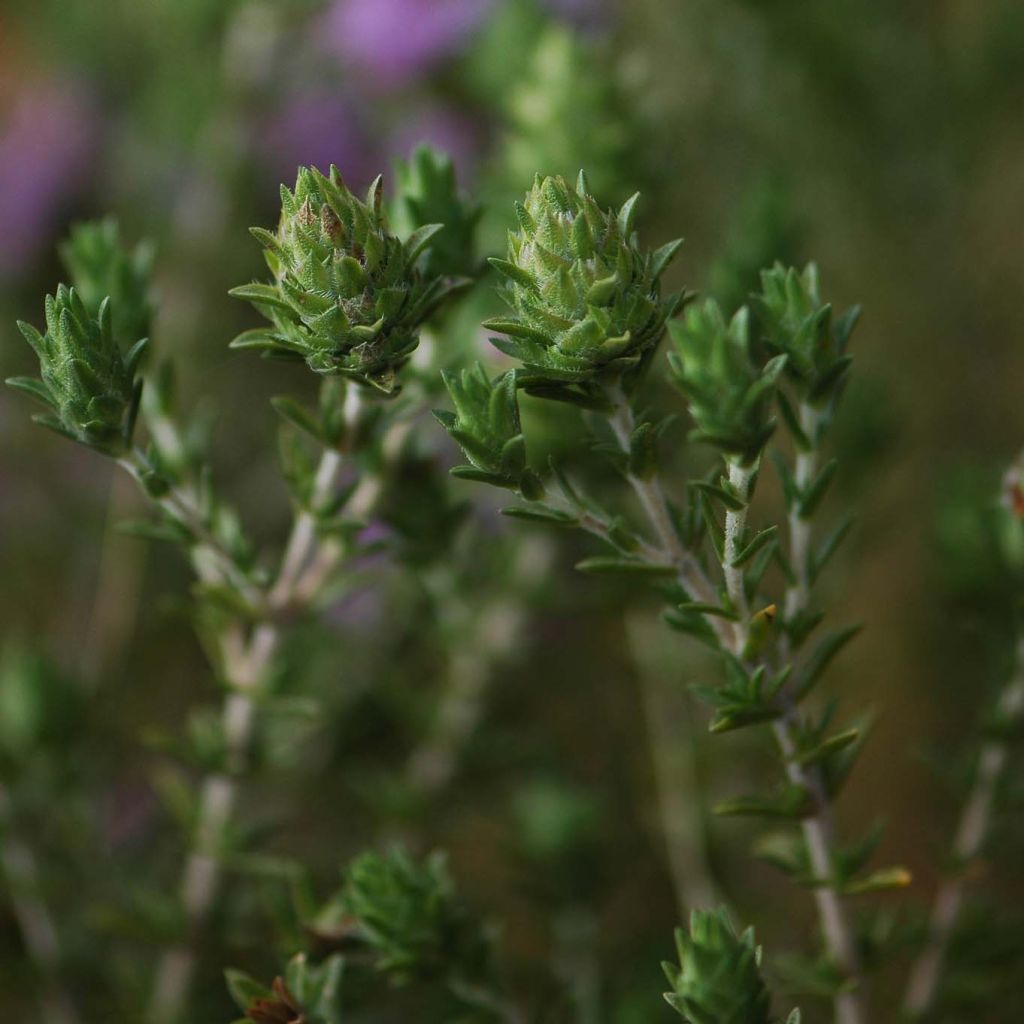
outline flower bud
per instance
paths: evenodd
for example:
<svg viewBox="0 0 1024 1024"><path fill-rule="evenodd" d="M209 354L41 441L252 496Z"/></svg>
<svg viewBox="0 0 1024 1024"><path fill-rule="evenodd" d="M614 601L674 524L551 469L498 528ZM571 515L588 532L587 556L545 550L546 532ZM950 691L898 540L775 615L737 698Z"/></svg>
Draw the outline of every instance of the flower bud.
<svg viewBox="0 0 1024 1024"><path fill-rule="evenodd" d="M478 272L475 236L482 211L481 207L461 194L458 188L453 163L449 156L427 145L419 145L408 162L399 161L396 166L399 194L395 202L393 221L397 232L409 234L425 225L442 224L442 228L432 239L423 261L425 274L455 277L469 276Z"/></svg>
<svg viewBox="0 0 1024 1024"><path fill-rule="evenodd" d="M585 175L581 171L575 190L560 177L537 178L524 203L515 206L520 228L509 236L508 259L490 261L505 279L503 295L515 315L490 321L484 325L507 336L507 340L494 340L495 345L524 364L523 385L593 382L599 377L613 381L645 361L661 338L666 320L682 303L681 293L661 300L659 278L681 243L675 240L653 252L640 249L632 226L637 195L626 202L618 213L602 210L589 192Z"/></svg>
<svg viewBox="0 0 1024 1024"><path fill-rule="evenodd" d="M471 464L453 469L455 475L518 491L529 500L536 500L543 495L543 485L527 465L525 439L522 432L516 389L516 371L509 371L492 381L488 377L480 363L459 373L444 372L443 377L455 407L455 413L437 409L434 415L459 445Z"/></svg>
<svg viewBox="0 0 1024 1024"><path fill-rule="evenodd" d="M821 302L817 267L812 262L801 272L778 264L761 273L762 292L753 298L765 335L765 340L773 350L788 356L787 373L795 380L801 399L819 407L827 406L837 397L844 383L851 359L845 350L860 315L860 308L855 306L833 321L831 306Z"/></svg>
<svg viewBox="0 0 1024 1024"><path fill-rule="evenodd" d="M337 169L332 166L329 179L314 168L300 168L294 192L282 187L282 212L277 234L256 228L251 231L264 247L266 261L276 280L271 284L252 284L233 289L230 294L249 301L271 322L269 327L246 331L232 342L232 348L256 348L270 355L302 359L317 373L346 375L391 394L398 389L396 375L418 343L418 329L456 285L435 276L424 276L417 267L417 260L441 225L423 225L404 242L389 231L382 205L380 176L371 185L365 204L346 188Z"/></svg>
<svg viewBox="0 0 1024 1024"><path fill-rule="evenodd" d="M150 242L142 242L130 251L121 242L118 224L113 218L80 223L73 226L67 240L61 246L60 253L76 291L91 314L96 315L104 298L110 296L113 334L119 343L126 344L150 334L152 315L151 286L152 269L155 250Z"/></svg>
<svg viewBox="0 0 1024 1024"><path fill-rule="evenodd" d="M112 332L111 302L109 298L103 300L96 316L91 316L76 291L60 284L54 296L47 296L45 303L46 334L42 334L29 324L19 322L18 327L39 358L41 378L11 378L7 383L48 405L53 413L35 417L36 421L88 446L114 456L121 455L130 446L142 383L135 380L135 373L149 339L140 339L124 356Z"/></svg>
<svg viewBox="0 0 1024 1024"><path fill-rule="evenodd" d="M756 946L752 929L748 929L740 936L736 935L724 909L713 911L694 911L691 917L689 933L680 927L675 933L680 966L666 962L662 966L673 990L664 995L668 1003L690 1024L769 1024L771 996L760 974L760 948Z"/></svg>
<svg viewBox="0 0 1024 1024"><path fill-rule="evenodd" d="M709 298L703 304L689 309L681 320L669 322L669 330L672 344L669 359L673 379L687 399L691 415L696 425L692 438L716 445L726 456L748 465L756 460L774 429L771 409L776 381L786 361L785 355L772 359L763 368L756 365L750 355L748 313L744 306L727 324L717 303Z"/></svg>

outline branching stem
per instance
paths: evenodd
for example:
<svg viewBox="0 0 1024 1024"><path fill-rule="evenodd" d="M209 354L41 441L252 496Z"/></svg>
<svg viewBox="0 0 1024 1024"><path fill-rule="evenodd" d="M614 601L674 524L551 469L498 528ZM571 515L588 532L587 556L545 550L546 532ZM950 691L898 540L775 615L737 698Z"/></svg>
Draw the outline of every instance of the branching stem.
<svg viewBox="0 0 1024 1024"><path fill-rule="evenodd" d="M206 920L220 887L222 850L238 798L238 779L245 769L255 723L258 697L283 638L281 623L271 618L256 625L248 635L237 620L226 626L217 640L223 675L231 690L223 705L221 719L226 749L225 770L209 774L201 784L193 846L185 865L181 886L182 903L191 938ZM330 448L323 453L315 477L309 508L298 512L287 543L280 570L272 586L260 595L260 605L273 613L299 605L308 606L345 553L342 544L321 542L316 530L316 512L328 502L336 488L343 463L342 452ZM167 950L158 966L148 1019L154 1024L176 1024L183 1014L195 971L195 954L190 941ZM361 395L353 386L346 407L347 436L354 430L361 412ZM375 484L363 492L374 497L359 510L369 512L380 493L381 482L375 478Z"/></svg>
<svg viewBox="0 0 1024 1024"><path fill-rule="evenodd" d="M964 870L980 855L988 833L997 788L1009 756L1009 746L1003 738L993 738L983 744L979 754L973 786L961 813L952 848L955 873L940 885L932 905L926 944L913 965L904 999L904 1011L913 1019L922 1018L932 1007L938 990L942 966L963 902L966 879ZM1018 722L1024 714L1024 635L1017 641L1014 671L998 702L999 717L1008 722Z"/></svg>
<svg viewBox="0 0 1024 1024"><path fill-rule="evenodd" d="M715 589L696 557L683 544L675 527L667 497L657 474L645 479L631 472L626 475L653 530L662 553L662 562L676 566L681 584L695 600L706 603L716 603ZM628 455L636 424L630 401L619 387L607 393L613 408L609 423L623 451ZM720 638L726 638L731 631L722 620L712 617L711 624Z"/></svg>

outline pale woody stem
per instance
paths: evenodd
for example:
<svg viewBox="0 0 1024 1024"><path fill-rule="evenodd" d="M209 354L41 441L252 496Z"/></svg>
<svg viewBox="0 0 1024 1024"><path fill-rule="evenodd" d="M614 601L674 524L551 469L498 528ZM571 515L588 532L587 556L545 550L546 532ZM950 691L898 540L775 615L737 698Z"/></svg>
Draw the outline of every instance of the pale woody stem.
<svg viewBox="0 0 1024 1024"><path fill-rule="evenodd" d="M728 479L738 498L744 503L741 509L727 511L724 525L723 568L727 592L734 611L739 617L736 627L735 643L738 650L743 651L746 646L750 614L744 586L744 574L742 568L732 564L741 550L746 526L750 488L757 465L747 466L731 461L728 464Z"/></svg>
<svg viewBox="0 0 1024 1024"><path fill-rule="evenodd" d="M39 895L39 875L34 853L14 832L10 817L10 799L5 788L0 784L0 862L10 895L12 909L20 930L26 952L39 974L41 985L42 1024L79 1024L80 1019L71 1000L59 982L60 950L57 929L49 910Z"/></svg>
<svg viewBox="0 0 1024 1024"><path fill-rule="evenodd" d="M783 716L773 724L790 780L806 789L814 802L815 812L802 820L803 833L816 877L829 880L833 874L832 852L833 832L830 804L818 774L794 763L795 741L793 733L797 723L797 710L789 704ZM647 482L631 476L631 482L663 547L680 569L680 580L698 600L715 602L714 588L694 558L682 545L672 525L666 500L657 479ZM841 971L856 982L861 968L855 940L840 895L827 883L814 891L826 945ZM790 519L792 559L799 564L796 585L787 592L785 604L788 615L805 607L809 596L809 561L810 527L805 521L794 515ZM835 1002L836 1024L865 1024L866 1018L860 995L856 990L838 993ZM621 446L628 453L634 423L627 399L620 394L613 396L616 410L610 421ZM717 616L710 620L724 645L737 657L742 659L750 620L742 618L738 628L726 629ZM797 482L804 487L813 479L815 457L812 451L797 458ZM723 566L731 599L738 609L746 608L741 576L730 579L730 565ZM808 405L801 410L803 426L812 441L816 439L819 424L817 414ZM744 484L744 494L753 477L749 470L729 467L734 486ZM737 517L729 521L727 514L727 535L731 530L734 544L738 544L745 524Z"/></svg>
<svg viewBox="0 0 1024 1024"><path fill-rule="evenodd" d="M795 747L794 732L798 724L798 711L784 693L784 713L772 725L785 762L789 781L804 788L813 800L815 813L801 820L801 827L813 874L818 879L831 880L834 874L832 848L834 844L834 824L831 804L818 771L801 766L794 761ZM814 895L827 949L840 970L852 981L858 982L862 967L856 941L842 898L829 880L814 889ZM795 578L785 592L784 617L788 623L807 608L810 596L810 564L812 533L810 521L799 514L798 503L794 502L789 518L789 558ZM817 445L821 422L819 413L805 402L800 408L800 426L811 443L811 449L798 451L795 462L794 481L799 492L803 492L813 481L818 461ZM841 992L834 999L837 1024L863 1024L866 1018L862 995L855 989ZM789 651L784 637L781 646L783 657Z"/></svg>
<svg viewBox="0 0 1024 1024"><path fill-rule="evenodd" d="M193 848L186 861L181 884L181 898L190 934L202 926L216 897L221 877L220 855L238 796L237 776L244 770L256 715L256 696L282 640L279 624L264 621L247 638L236 622L225 629L219 643L225 678L233 690L223 705L221 720L226 746L226 772L213 773L202 780ZM315 596L303 589L304 575L316 565L320 582L343 552L333 549L329 565L319 563L315 515L305 509L296 517L277 579L267 595L267 605L273 610L287 610L302 588L304 600ZM195 951L187 944L168 949L158 965L148 1020L153 1024L178 1024L185 1007L195 970ZM342 464L341 453L330 448L323 453L315 477L311 505L313 512L323 506L335 489ZM352 387L346 407L346 420L353 429L360 413L358 391ZM205 570L197 560L197 573Z"/></svg>
<svg viewBox="0 0 1024 1024"><path fill-rule="evenodd" d="M785 621L790 621L807 607L810 595L810 565L811 525L809 519L800 514L798 503L794 503L789 515L790 560L795 580L787 589L784 606ZM816 471L818 458L817 438L820 427L820 416L813 408L805 403L800 408L800 427L811 443L810 450L798 450L795 461L794 480L798 492L803 492L812 482Z"/></svg>
<svg viewBox="0 0 1024 1024"><path fill-rule="evenodd" d="M480 606L461 601L455 587L449 585L442 597L451 608L450 623L467 642L456 645L438 707L427 735L412 751L406 763L405 773L407 785L422 795L435 795L450 783L464 747L476 728L484 708L484 699L497 667L513 654L521 638L526 617L523 594L536 586L550 567L551 553L546 544L526 540L520 546L506 586L495 599Z"/></svg>
<svg viewBox="0 0 1024 1024"><path fill-rule="evenodd" d="M930 916L927 943L912 968L904 1002L904 1010L911 1018L920 1018L930 1010L937 994L942 965L963 903L966 866L980 855L988 832L996 790L1009 756L1009 747L1003 739L993 738L984 743L980 751L973 785L957 826L952 851L956 873L941 884L935 898ZM998 708L1000 717L1008 721L1018 721L1024 713L1024 635L1017 642L1014 674L1000 697Z"/></svg>

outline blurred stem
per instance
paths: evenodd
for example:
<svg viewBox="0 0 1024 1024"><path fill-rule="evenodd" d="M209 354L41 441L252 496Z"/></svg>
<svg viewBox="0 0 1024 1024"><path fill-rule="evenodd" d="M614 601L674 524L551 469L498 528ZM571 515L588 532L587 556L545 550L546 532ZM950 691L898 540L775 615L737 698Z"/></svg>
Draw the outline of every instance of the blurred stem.
<svg viewBox="0 0 1024 1024"><path fill-rule="evenodd" d="M815 812L801 820L801 828L814 877L823 882L814 888L814 896L827 950L833 960L847 978L856 985L860 983L862 966L855 936L841 896L830 882L834 875L833 848L835 841L835 826L832 806L819 769L800 765L795 759L799 712L790 695L784 689L781 695L783 714L771 724L791 783L803 788L811 797ZM801 514L795 501L789 516L789 559L796 579L787 588L784 599L785 621L790 621L807 609L810 596L810 562L812 530L809 518ZM812 446L806 450L798 450L795 461L794 478L798 491L803 492L811 483L817 469L821 414L805 401L800 406L800 426ZM864 1024L866 1013L861 992L854 989L839 991L834 999L837 1024ZM784 637L779 649L784 660L789 656L789 642Z"/></svg>
<svg viewBox="0 0 1024 1024"><path fill-rule="evenodd" d="M691 910L716 906L721 901L709 864L707 835L698 776L692 707L688 695L665 679L664 673L672 658L664 628L648 616L635 613L627 617L626 623L629 645L639 673L649 744L653 765L662 836L665 844L669 871L675 892L679 919L686 920Z"/></svg>
<svg viewBox="0 0 1024 1024"><path fill-rule="evenodd" d="M189 937L189 942L167 950L158 964L148 1019L153 1024L177 1024L185 1010L195 971L194 941L208 916L220 888L222 852L238 798L238 780L245 771L256 720L257 702L283 638L280 615L299 606L308 607L344 556L345 545L332 541L321 542L317 534L315 512L326 504L337 487L344 453L330 448L322 453L308 509L298 512L286 545L281 567L273 584L254 595L253 605L279 617L258 623L248 635L239 621L233 620L216 639L223 677L231 691L224 701L221 720L226 750L224 770L206 775L201 784L193 844L184 868L180 891ZM349 502L352 515L367 515L379 497L382 485L379 475L366 476ZM355 437L364 399L359 389L352 387L346 402L346 437ZM179 507L189 513L195 506L189 496L174 491L172 511L180 515ZM194 557L198 575L211 573L210 564ZM225 553L213 546L217 556L213 569L221 569ZM237 579L240 571L236 566L225 578ZM214 540L199 533L202 542L212 547Z"/></svg>
<svg viewBox="0 0 1024 1024"><path fill-rule="evenodd" d="M551 562L551 549L547 544L527 538L517 544L514 561L501 593L481 606L460 598L458 576L445 573L443 592L438 595L438 606L449 609L449 625L460 639L453 644L445 686L428 733L410 755L406 764L406 786L424 796L436 795L450 783L464 747L476 729L484 709L484 698L500 664L513 654L521 638L526 615L525 594L530 592L544 576Z"/></svg>
<svg viewBox="0 0 1024 1024"><path fill-rule="evenodd" d="M10 799L4 785L0 782L0 865L6 878L13 911L19 927L26 951L40 979L41 989L39 996L43 1024L79 1024L80 1018L60 980L60 950L57 932L53 919L39 892L40 885L38 868L33 850L15 834Z"/></svg>
<svg viewBox="0 0 1024 1024"><path fill-rule="evenodd" d="M904 999L904 1011L913 1019L922 1018L933 1006L940 981L942 965L963 904L967 868L980 854L988 833L997 788L1009 757L1009 745L1004 738L992 738L983 743L979 753L973 785L960 816L952 848L954 874L941 884L933 902L925 945L912 967ZM1019 722L1024 715L1024 635L1016 643L1014 671L997 704L998 715L1006 724Z"/></svg>
<svg viewBox="0 0 1024 1024"><path fill-rule="evenodd" d="M104 673L114 662L130 638L134 628L140 603L138 596L142 582L146 551L145 545L120 533L117 526L134 511L138 502L138 493L122 475L116 474L111 479L106 519L88 628L80 658L81 676L86 686L92 691L97 687Z"/></svg>

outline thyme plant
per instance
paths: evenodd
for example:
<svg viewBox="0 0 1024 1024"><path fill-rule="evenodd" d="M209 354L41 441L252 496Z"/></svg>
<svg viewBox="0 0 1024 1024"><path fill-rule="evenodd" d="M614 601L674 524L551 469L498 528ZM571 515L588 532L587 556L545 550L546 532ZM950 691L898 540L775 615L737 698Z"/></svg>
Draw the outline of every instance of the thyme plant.
<svg viewBox="0 0 1024 1024"><path fill-rule="evenodd" d="M826 447L849 378L858 307L837 315L823 298L817 268L770 267L749 303L728 316L715 301L662 287L680 241L649 249L637 234L638 194L617 209L604 207L582 171L575 183L539 174L515 212L505 257L490 259L508 313L484 321L508 367L495 376L452 346L446 308L481 269L473 243L481 207L458 191L449 160L423 149L398 172L398 197L386 205L380 176L360 200L335 169L300 168L294 189L283 188L277 230L254 228L270 277L232 289L266 321L240 334L230 346L305 366L320 382L315 406L292 395L277 396L282 473L293 507L290 526L279 542L262 551L213 479L209 433L199 416L181 412L170 368L145 365L152 309L152 249L125 250L111 221L78 227L64 251L71 278L44 301L44 329L18 324L39 362L40 377L12 377L7 383L46 406L37 422L113 461L137 482L155 514L132 530L179 547L193 573L191 616L222 698L215 724L194 725L185 743L196 774L183 799L186 845L172 933L154 968L145 1021L171 1024L191 1019L197 961L232 859L249 850L236 813L264 722L274 715L283 663L304 653L293 641L369 554L399 546L374 540L368 522L378 516L414 547L424 539L443 552L441 569L412 557L443 623L450 672L431 724L395 774L421 803L438 800L477 721L488 676L515 648L525 625L521 600L534 589L549 560L518 537L490 563L472 552L479 539L434 481L415 491L418 416L446 389L452 405L434 415L466 456L454 476L512 493L505 516L594 538L603 546L575 566L589 575L650 583L663 601L665 626L710 648L720 673L694 690L711 707L711 733L765 729L777 750L776 777L762 791L724 801L716 811L770 822L755 851L809 891L819 917L820 945L801 958L765 965L751 929L738 934L726 908L697 907L676 937L678 963L665 963L668 1005L689 1024L799 1024L789 996L774 999L767 980L829 1000L838 1024L874 1021L869 974L892 950L878 949L876 921L850 906L860 895L907 886L906 869L872 865L879 832L847 839L836 823L836 804L865 739L861 724L840 720L836 699L819 697L825 671L858 630L829 620L815 588L851 526L828 515L826 497L840 467ZM546 980L543 999L519 992L502 970L493 935L460 901L441 854L419 859L399 849L356 857L337 892L321 902L301 864L288 871L292 895L278 921L283 966L269 985L231 968L227 987L246 1020L267 1024L332 1024L363 1017L517 1022L587 1016L571 977ZM984 741L952 854L961 872L942 884L910 974L904 1010L916 1018L931 1012L966 888L962 871L982 850L1013 733L1024 713L1023 648L1017 638L1015 667ZM578 421L571 457L538 466L528 443L534 410L558 406ZM1007 572L1019 581L1024 535L1021 469L1006 475L1000 535ZM48 979L49 1020L74 1021L54 942L38 952ZM447 570L459 558L483 564L481 590L468 600ZM17 911L30 938L52 919L44 903L23 898ZM704 454L706 472L680 475L685 444ZM6 844L7 862L31 877L20 841ZM5 775L19 732L4 725ZM779 504L758 485L769 471L778 479ZM676 427L678 409L692 426L684 440ZM486 579L494 564L509 577L500 585ZM7 788L0 788L0 818L7 817Z"/></svg>

